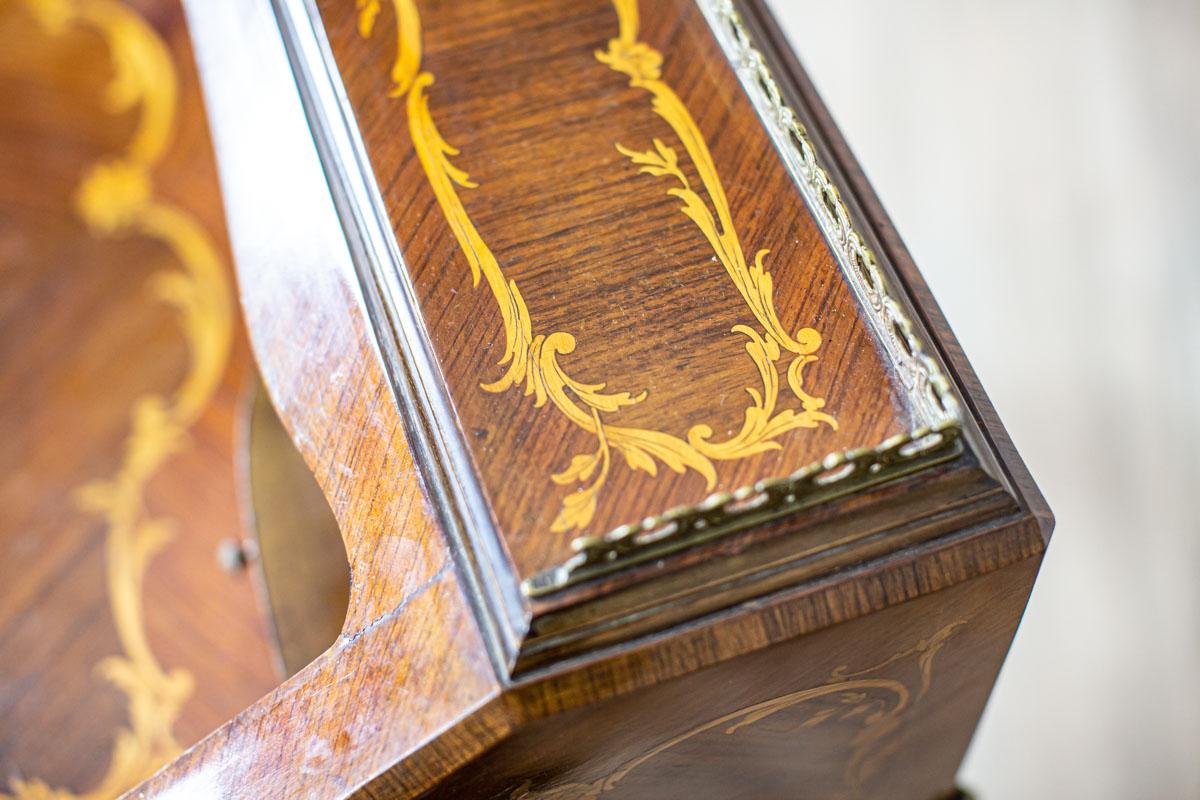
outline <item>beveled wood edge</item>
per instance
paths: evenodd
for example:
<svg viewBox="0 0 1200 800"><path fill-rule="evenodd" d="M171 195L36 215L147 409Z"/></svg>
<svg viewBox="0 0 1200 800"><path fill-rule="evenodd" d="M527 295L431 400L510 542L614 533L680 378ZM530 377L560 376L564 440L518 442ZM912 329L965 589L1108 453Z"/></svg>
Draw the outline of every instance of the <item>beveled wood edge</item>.
<svg viewBox="0 0 1200 800"><path fill-rule="evenodd" d="M349 252L306 122L275 17L266 0L184 0L184 9L208 109L245 317L252 345L271 401L335 510L353 570L352 607L339 640L316 661L187 750L128 796L197 797L341 797L443 734L473 708L498 695L501 687L448 545L422 495L421 483L363 306ZM313 733L323 733L331 749L312 749ZM345 732L355 732L354 747L346 747Z"/></svg>
<svg viewBox="0 0 1200 800"><path fill-rule="evenodd" d="M350 250L369 318L391 386L405 421L412 452L424 475L427 494L436 511L460 571L498 675L509 674L530 621L515 575L510 568L456 422L452 404L420 313L415 294L363 142L314 0L270 0L315 142ZM353 164L354 174L341 168Z"/></svg>
<svg viewBox="0 0 1200 800"><path fill-rule="evenodd" d="M913 320L909 298L887 292L891 270L871 256L871 238L855 207L839 204L846 191L836 170L818 170L831 189L836 209L823 212L809 192L804 194L827 239L839 236L864 252L884 299L875 303L890 315L884 322L872 321L873 331L886 350L879 326L900 335L926 378L915 384L938 397L944 415L930 424L877 445L834 453L790 476L710 497L695 506L678 508L576 544L580 553L569 561L519 585L505 557L480 484L470 465L446 387L440 378L412 287L313 0L272 0L326 173L351 250L373 327L430 493L462 571L499 675L513 677L533 619L529 602L607 573L625 571L643 561L642 543L657 557L678 553L713 538L734 534L763 518L762 496L775 501L771 516L783 516L810 504L803 491L844 481L837 495L864 491L912 471L911 457L921 469L956 457L962 428L957 399L937 360L921 353L928 334ZM737 13L731 3L697 0L706 13ZM797 116L810 130L818 127L804 104ZM701 537L673 536L664 526L685 531L705 530ZM844 253L830 241L845 275L852 275ZM728 43L713 29L728 58ZM979 452L982 462L995 463L988 453ZM876 306L859 296L866 312ZM975 436L968 436L970 450L977 451ZM744 71L730 58L745 86ZM831 234L828 224L844 226ZM355 175L341 167L353 164Z"/></svg>
<svg viewBox="0 0 1200 800"><path fill-rule="evenodd" d="M537 669L510 683L503 696L516 715L513 727L665 681L679 674L673 666L661 673L661 667L677 658L695 671L892 608L983 577L1001 569L1033 560L1039 564L1045 549L1034 517L1022 511L961 528L953 533L794 584L776 587L759 597L714 610L672 631L672 635L646 634L600 651L572 655ZM749 634L770 617L779 625L760 640ZM710 633L721 628L728 648L707 649Z"/></svg>
<svg viewBox="0 0 1200 800"><path fill-rule="evenodd" d="M770 592L762 597L711 612L682 627L672 636L645 635L597 653L574 654L512 680L500 696L475 711L455 728L484 729L494 747L524 725L664 682L681 674L675 665L686 662L694 672L788 641L860 619L1033 560L1039 565L1045 549L1037 518L1024 512L962 529L950 535L918 544L904 551ZM397 787L408 789L411 773L424 774L426 761L454 751L440 738L362 785L354 797L390 797ZM714 629L735 626L739 633L723 638L729 647L713 647L708 637ZM753 633L768 618L778 621L760 641ZM419 790L402 796L416 797L432 786L420 783Z"/></svg>
<svg viewBox="0 0 1200 800"><path fill-rule="evenodd" d="M969 527L1022 516L1014 497L977 465L969 469L960 459L889 483L878 492L845 495L793 516L703 546L685 561L651 561L636 567L654 578L627 582L617 591L606 591L604 586L579 588L577 596L539 610L513 675L539 670L554 661L656 633L785 590L943 538ZM900 502L904 513L892 517Z"/></svg>

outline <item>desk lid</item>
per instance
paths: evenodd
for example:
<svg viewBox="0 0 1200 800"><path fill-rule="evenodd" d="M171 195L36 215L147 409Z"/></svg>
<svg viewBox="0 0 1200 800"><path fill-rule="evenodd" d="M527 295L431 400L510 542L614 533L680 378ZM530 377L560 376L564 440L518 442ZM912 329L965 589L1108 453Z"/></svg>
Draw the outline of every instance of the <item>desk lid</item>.
<svg viewBox="0 0 1200 800"><path fill-rule="evenodd" d="M784 85L734 4L720 0L320 0L279 0L279 14L348 237L359 259L366 295L435 500L460 551L500 657L509 667L526 668L708 611L870 554L942 532L947 526L910 526L944 504L946 492L991 497L996 485L963 456L958 404L894 276L881 264L796 95Z"/></svg>

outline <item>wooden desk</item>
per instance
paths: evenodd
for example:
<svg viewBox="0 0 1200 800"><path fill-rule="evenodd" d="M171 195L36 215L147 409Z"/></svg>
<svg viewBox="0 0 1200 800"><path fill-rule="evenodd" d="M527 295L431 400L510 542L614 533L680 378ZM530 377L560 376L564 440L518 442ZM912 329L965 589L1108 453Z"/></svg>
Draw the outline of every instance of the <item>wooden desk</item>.
<svg viewBox="0 0 1200 800"><path fill-rule="evenodd" d="M216 141L246 320L267 392L325 492L345 538L353 582L344 633L327 653L142 786L133 796L595 798L648 797L945 797L1023 608L1051 527L1049 514L880 206L762 6L712 0L533 2L258 3L198 1L187 6Z"/></svg>

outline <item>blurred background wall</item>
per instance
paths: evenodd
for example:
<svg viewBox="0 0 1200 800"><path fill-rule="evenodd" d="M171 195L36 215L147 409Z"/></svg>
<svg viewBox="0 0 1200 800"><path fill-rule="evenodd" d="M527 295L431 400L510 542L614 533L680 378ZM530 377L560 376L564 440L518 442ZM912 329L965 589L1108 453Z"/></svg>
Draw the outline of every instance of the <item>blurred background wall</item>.
<svg viewBox="0 0 1200 800"><path fill-rule="evenodd" d="M1200 3L1193 0L772 0L771 4L905 239L1058 518L1057 529L1026 616L963 771L964 784L985 798L1200 799L1200 323Z"/></svg>

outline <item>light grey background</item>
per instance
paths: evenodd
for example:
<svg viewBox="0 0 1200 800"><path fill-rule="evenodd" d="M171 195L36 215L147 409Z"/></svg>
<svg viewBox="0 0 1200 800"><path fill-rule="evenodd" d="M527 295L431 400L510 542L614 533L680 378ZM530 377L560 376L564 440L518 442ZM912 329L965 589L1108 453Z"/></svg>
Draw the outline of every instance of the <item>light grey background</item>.
<svg viewBox="0 0 1200 800"><path fill-rule="evenodd" d="M911 249L1059 521L1023 625L964 768L962 782L982 799L1196 800L1200 794L1200 307L1200 2L1190 0L770 0L777 15Z"/></svg>

